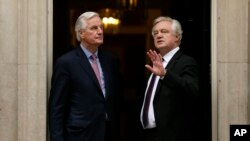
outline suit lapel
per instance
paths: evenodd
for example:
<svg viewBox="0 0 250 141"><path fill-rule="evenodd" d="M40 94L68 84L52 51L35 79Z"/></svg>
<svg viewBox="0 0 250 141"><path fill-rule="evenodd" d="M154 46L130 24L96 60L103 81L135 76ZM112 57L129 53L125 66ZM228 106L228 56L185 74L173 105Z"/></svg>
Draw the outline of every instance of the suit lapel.
<svg viewBox="0 0 250 141"><path fill-rule="evenodd" d="M109 63L107 59L101 51L99 51L98 54L99 60L101 65L104 78L105 82L104 81L105 85L106 94L105 92L106 96L104 97L107 99L109 95L109 87L110 83L109 85L110 79L110 75L113 75L108 73L110 72L109 69L108 65Z"/></svg>
<svg viewBox="0 0 250 141"><path fill-rule="evenodd" d="M182 53L179 49L170 60L167 66L166 65L166 69L172 69L170 68L174 67L174 65L178 62L179 58L182 54Z"/></svg>
<svg viewBox="0 0 250 141"><path fill-rule="evenodd" d="M178 61L182 54L182 53L179 49L170 60L169 62L165 68L166 69L170 69L170 71L172 67L173 68ZM158 82L155 94L157 94L159 90L160 86L161 88L161 83Z"/></svg>
<svg viewBox="0 0 250 141"><path fill-rule="evenodd" d="M95 74L87 57L84 53L80 47L79 46L76 50L76 54L78 57L78 61L81 66L86 73L90 76L90 79L94 81L96 86L101 92L102 94L102 91L99 83L97 78L96 78Z"/></svg>

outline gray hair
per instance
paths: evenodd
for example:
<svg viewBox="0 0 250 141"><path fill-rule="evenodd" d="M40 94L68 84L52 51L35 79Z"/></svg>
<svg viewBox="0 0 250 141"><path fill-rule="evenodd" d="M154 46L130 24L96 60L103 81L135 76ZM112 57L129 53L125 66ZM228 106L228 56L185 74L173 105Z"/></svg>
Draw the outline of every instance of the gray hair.
<svg viewBox="0 0 250 141"><path fill-rule="evenodd" d="M78 41L82 40L80 38L80 34L79 32L82 28L83 30L86 29L87 24L87 20L88 20L96 16L99 16L99 14L95 12L93 12L89 11L91 12L86 12L80 15L77 20L75 24L75 27L76 37Z"/></svg>
<svg viewBox="0 0 250 141"><path fill-rule="evenodd" d="M156 24L162 21L167 21L171 23L172 23L172 30L173 30L175 34L179 36L179 43L181 42L182 36L182 32L183 34L182 28L180 22L175 19L170 18L170 17L161 16L157 18L156 18L153 23L152 34L153 36L153 31L155 27Z"/></svg>

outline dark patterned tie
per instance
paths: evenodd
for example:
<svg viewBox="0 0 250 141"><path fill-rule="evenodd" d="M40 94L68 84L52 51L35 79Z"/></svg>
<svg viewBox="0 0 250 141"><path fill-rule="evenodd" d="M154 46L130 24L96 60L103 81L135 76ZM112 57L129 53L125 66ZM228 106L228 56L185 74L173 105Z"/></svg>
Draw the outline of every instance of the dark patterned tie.
<svg viewBox="0 0 250 141"><path fill-rule="evenodd" d="M146 96L144 103L143 114L143 120L142 118L144 126L147 126L148 124L148 113L150 102L151 97L153 89L156 76L156 75L153 74L148 88L145 96Z"/></svg>

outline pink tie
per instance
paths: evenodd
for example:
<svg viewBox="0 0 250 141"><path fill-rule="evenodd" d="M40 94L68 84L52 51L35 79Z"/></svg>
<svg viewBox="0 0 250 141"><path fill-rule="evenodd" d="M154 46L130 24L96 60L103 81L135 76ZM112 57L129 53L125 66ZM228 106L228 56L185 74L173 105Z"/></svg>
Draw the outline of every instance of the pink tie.
<svg viewBox="0 0 250 141"><path fill-rule="evenodd" d="M92 61L91 65L99 82L99 84L101 84L101 80L100 73L98 67L97 60L97 56L94 54L90 57Z"/></svg>

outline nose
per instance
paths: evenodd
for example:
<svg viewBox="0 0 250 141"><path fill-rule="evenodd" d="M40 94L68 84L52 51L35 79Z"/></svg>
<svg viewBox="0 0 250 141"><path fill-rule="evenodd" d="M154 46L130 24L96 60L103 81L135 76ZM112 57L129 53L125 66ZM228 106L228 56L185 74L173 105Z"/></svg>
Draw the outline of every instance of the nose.
<svg viewBox="0 0 250 141"><path fill-rule="evenodd" d="M159 32L156 36L155 34L155 38L157 38L157 39L162 37L162 33Z"/></svg>
<svg viewBox="0 0 250 141"><path fill-rule="evenodd" d="M98 27L97 32L98 33L103 33L103 28L102 27Z"/></svg>

